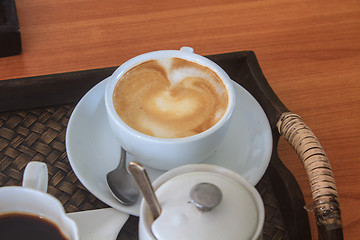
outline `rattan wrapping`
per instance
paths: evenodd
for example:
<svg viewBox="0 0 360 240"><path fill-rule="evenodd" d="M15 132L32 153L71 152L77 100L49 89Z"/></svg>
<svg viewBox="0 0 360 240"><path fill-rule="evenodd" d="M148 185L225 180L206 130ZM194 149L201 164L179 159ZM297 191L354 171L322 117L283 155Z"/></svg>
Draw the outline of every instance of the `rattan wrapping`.
<svg viewBox="0 0 360 240"><path fill-rule="evenodd" d="M308 126L305 124L299 116L290 112L287 112L282 114L277 125L280 134L287 140L297 153L304 167L309 179L314 205L314 209L317 220L317 224L324 227L329 230L339 229L342 228L339 204L335 181L332 172L330 164L324 151L320 143Z"/></svg>

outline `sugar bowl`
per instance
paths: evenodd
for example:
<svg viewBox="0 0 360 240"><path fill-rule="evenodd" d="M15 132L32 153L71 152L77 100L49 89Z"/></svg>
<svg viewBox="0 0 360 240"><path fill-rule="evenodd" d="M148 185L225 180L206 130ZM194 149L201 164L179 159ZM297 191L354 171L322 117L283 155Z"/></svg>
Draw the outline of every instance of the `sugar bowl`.
<svg viewBox="0 0 360 240"><path fill-rule="evenodd" d="M230 170L219 166L203 164L193 164L182 166L171 170L163 174L153 182L153 186L161 207L161 212L160 216L154 219L148 206L145 201L141 202L139 228L139 237L141 240L164 239L261 239L264 220L264 206L260 195L255 188L242 177L236 173Z"/></svg>

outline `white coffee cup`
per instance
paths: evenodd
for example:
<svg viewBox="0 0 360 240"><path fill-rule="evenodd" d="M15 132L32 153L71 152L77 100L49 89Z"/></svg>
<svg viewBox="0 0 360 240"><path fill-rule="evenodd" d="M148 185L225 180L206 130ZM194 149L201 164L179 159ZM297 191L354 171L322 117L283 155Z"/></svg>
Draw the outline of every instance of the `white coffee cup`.
<svg viewBox="0 0 360 240"><path fill-rule="evenodd" d="M171 170L163 174L152 183L162 209L160 216L154 221L152 214L146 202L142 200L140 209L139 232L139 240L155 240L157 235L160 239L244 239L258 240L262 238L262 232L265 216L264 206L260 195L255 188L242 177L236 173L230 170L219 166L204 164L192 164L179 167ZM196 185L205 181L215 184L222 191L222 198L219 204L208 212L203 212L199 211L190 196L191 189Z"/></svg>
<svg viewBox="0 0 360 240"><path fill-rule="evenodd" d="M130 154L134 156L135 160L146 166L161 170L168 170L182 165L201 162L211 155L225 136L229 126L231 117L235 104L235 90L232 81L224 70L212 61L204 57L194 53L192 49L188 47L184 47L179 50L168 50L151 52L140 55L131 59L120 66L112 75L107 85L105 92L105 102L109 124L120 145ZM225 113L219 121L210 128L198 134L192 136L181 138L162 138L150 136L137 131L130 127L120 118L115 109L112 98L115 87L118 81L127 71L144 62L151 60L161 59L162 58L180 58L207 67L217 74L224 84L228 95L228 105Z"/></svg>
<svg viewBox="0 0 360 240"><path fill-rule="evenodd" d="M42 217L54 224L59 228L62 234L70 240L78 240L79 236L77 226L73 220L66 216L65 211L60 201L51 195L46 193L47 189L48 175L47 167L45 163L33 161L26 166L23 179L23 186L9 186L0 188L0 215L16 213L33 215Z"/></svg>

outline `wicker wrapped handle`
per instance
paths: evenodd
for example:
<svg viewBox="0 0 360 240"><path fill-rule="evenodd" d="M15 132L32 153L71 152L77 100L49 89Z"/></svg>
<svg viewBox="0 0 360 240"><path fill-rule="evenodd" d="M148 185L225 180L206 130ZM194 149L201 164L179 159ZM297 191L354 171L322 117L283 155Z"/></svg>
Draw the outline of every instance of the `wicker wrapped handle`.
<svg viewBox="0 0 360 240"><path fill-rule="evenodd" d="M320 231L331 232L342 227L338 196L336 186L331 168L330 163L320 143L315 136L298 115L290 112L286 112L282 114L277 123L277 127L280 134L287 140L297 153L302 162L308 176L311 188L315 214L318 227Z"/></svg>

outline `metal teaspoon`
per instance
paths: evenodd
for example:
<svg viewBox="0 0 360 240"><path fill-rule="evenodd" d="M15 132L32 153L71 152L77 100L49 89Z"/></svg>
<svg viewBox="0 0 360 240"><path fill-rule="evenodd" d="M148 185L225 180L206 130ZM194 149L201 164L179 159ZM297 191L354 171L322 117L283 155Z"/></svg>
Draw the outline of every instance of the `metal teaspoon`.
<svg viewBox="0 0 360 240"><path fill-rule="evenodd" d="M146 171L144 167L140 164L136 162L132 161L131 160L128 167L129 171L132 175L133 176L149 207L154 219L158 218L160 216L161 212L161 207L156 196L153 188Z"/></svg>
<svg viewBox="0 0 360 240"><path fill-rule="evenodd" d="M121 146L121 152L120 161L118 165L115 169L108 173L106 177L108 186L110 189L113 195L118 201L127 206L133 205L136 201L139 195L138 189L132 177L128 172L126 168L126 152Z"/></svg>

